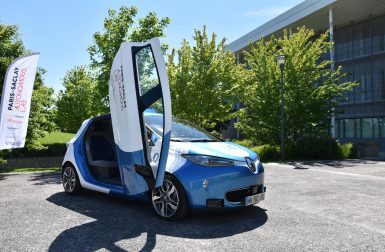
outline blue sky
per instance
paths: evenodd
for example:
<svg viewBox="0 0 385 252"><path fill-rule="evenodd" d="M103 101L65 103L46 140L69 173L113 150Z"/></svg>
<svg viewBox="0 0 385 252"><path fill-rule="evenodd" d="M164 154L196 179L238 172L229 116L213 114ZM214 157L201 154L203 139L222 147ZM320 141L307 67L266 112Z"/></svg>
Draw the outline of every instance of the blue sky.
<svg viewBox="0 0 385 252"><path fill-rule="evenodd" d="M231 42L295 5L299 4L303 0L245 0L241 1L215 0L196 0L190 1L164 0L160 1L150 0L145 1L89 0L63 0L59 1L39 0L30 1L26 0L11 1L0 0L0 23L18 25L25 47L32 51L41 53L39 65L47 70L45 81L46 85L52 87L57 91L62 88L62 79L67 71L75 66L90 64L89 55L87 49L92 42L92 34L103 29L103 22L109 8L118 9L121 5L136 6L139 10L137 17L142 17L151 11L155 11L159 17L168 17L172 20L166 31L167 37L161 41L169 44L170 48L178 48L183 38L191 40L194 28L200 28L206 24L208 32L215 32L219 38L226 37L227 42Z"/></svg>

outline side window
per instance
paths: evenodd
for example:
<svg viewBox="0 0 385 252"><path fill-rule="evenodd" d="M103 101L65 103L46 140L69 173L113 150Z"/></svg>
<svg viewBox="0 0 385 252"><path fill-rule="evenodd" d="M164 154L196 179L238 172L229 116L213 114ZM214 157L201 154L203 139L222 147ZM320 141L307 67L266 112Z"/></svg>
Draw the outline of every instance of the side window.
<svg viewBox="0 0 385 252"><path fill-rule="evenodd" d="M139 85L139 92L140 96L143 96L156 86L160 85L159 78L155 61L153 55L151 47L148 46L141 49L136 53L135 57L137 69L137 73ZM160 98L146 110L151 111L149 112L163 113L162 99Z"/></svg>
<svg viewBox="0 0 385 252"><path fill-rule="evenodd" d="M143 95L147 92L152 88L158 85L159 85L159 80L155 62L153 57L151 48L149 47L144 47L136 53L136 62L137 66L138 78L140 89L140 94Z"/></svg>

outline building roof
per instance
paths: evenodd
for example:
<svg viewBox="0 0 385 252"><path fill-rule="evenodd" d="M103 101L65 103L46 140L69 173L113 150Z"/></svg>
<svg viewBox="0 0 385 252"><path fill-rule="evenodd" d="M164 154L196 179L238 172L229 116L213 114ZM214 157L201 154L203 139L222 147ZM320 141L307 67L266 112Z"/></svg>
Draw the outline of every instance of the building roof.
<svg viewBox="0 0 385 252"><path fill-rule="evenodd" d="M353 23L358 23L371 18L384 15L385 13L385 0L306 0L255 29L229 44L228 47L231 51L236 52L244 49L248 47L250 43L253 43L263 37L274 35L280 36L285 28L289 29L291 27L294 33L296 28L304 25L307 27L313 28L316 32L328 30L329 24L329 8L333 10L333 20L335 28L340 28Z"/></svg>

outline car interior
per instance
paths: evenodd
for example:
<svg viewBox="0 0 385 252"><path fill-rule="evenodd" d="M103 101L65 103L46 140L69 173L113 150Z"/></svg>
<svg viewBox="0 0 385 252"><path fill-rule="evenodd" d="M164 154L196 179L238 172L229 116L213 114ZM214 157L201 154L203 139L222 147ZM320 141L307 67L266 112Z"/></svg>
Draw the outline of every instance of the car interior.
<svg viewBox="0 0 385 252"><path fill-rule="evenodd" d="M105 183L117 185L121 185L121 181L119 168L117 159L112 127L111 118L109 117L103 117L94 121L89 127L85 136L84 141L88 166L89 171L93 177L97 180Z"/></svg>

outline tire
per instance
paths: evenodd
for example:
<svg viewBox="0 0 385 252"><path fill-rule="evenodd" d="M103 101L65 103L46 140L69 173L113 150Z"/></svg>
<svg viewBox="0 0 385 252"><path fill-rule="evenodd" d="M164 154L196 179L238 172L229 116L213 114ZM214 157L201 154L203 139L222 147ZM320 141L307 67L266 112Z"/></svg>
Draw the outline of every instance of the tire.
<svg viewBox="0 0 385 252"><path fill-rule="evenodd" d="M189 214L189 206L186 194L182 186L178 180L173 176L169 174L165 174L163 185L161 187L153 189L150 194L152 206L154 211L161 218L167 220L175 220L183 218Z"/></svg>
<svg viewBox="0 0 385 252"><path fill-rule="evenodd" d="M63 187L66 193L70 195L75 195L80 193L82 189L78 175L76 169L70 164L66 164L63 168L62 175L62 179Z"/></svg>

